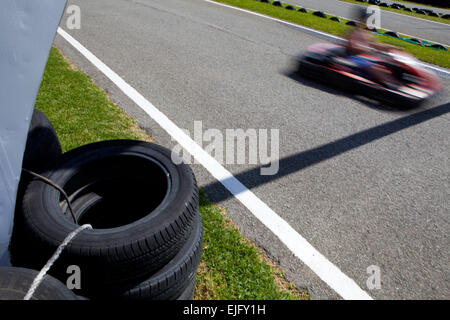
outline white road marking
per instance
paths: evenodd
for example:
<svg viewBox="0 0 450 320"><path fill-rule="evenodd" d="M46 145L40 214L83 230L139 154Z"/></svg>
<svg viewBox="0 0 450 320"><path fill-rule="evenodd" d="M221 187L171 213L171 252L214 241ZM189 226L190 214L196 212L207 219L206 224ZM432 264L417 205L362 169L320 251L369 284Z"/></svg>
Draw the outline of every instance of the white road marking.
<svg viewBox="0 0 450 320"><path fill-rule="evenodd" d="M211 0L203 0L203 1L220 6L229 8L250 14L267 19L281 23L289 26L294 27L325 38L330 41L344 41L344 39L340 37L336 36L320 31L310 28L299 25L275 18L262 14L252 11L229 5ZM450 77L450 71L442 68L437 67L427 63L419 62L420 65L424 67L432 70L445 77Z"/></svg>
<svg viewBox="0 0 450 320"><path fill-rule="evenodd" d="M226 4L217 2L212 0L203 0L206 2L217 5L233 9L247 13L264 18L284 24L296 28L313 33L313 34L318 35L324 36L325 38L330 39L341 41L343 40L343 38L336 36L323 32L307 27L292 23L282 20L269 16L252 11Z"/></svg>
<svg viewBox="0 0 450 320"><path fill-rule="evenodd" d="M185 149L219 181L258 219L282 241L291 251L329 286L344 299L372 300L371 296L359 287L357 283L346 275L342 271L319 252L304 238L284 220L255 195L211 156L198 145L164 114L160 111L145 98L80 43L62 29L58 27L58 33L95 66L123 92L154 120L175 140Z"/></svg>

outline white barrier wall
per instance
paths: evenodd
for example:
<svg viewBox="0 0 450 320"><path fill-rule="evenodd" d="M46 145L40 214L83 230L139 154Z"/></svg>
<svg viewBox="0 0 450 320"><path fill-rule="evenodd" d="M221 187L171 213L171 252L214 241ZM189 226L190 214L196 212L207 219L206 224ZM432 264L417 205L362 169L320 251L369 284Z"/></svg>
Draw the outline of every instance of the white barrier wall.
<svg viewBox="0 0 450 320"><path fill-rule="evenodd" d="M2 0L0 7L0 265L9 264L9 260L7 250L11 234L17 188L21 172L22 159L29 125L33 109L51 46L67 0Z"/></svg>

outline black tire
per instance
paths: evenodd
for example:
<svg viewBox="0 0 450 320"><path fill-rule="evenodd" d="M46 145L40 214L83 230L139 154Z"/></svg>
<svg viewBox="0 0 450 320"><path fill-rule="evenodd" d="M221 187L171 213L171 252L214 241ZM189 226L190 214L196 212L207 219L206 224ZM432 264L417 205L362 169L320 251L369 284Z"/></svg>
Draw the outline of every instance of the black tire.
<svg viewBox="0 0 450 320"><path fill-rule="evenodd" d="M203 244L203 227L200 214L198 212L192 233L186 243L176 256L166 265L149 278L134 286L129 286L126 291L121 292L119 298L130 300L193 300L193 291L195 286L196 274L201 259Z"/></svg>
<svg viewBox="0 0 450 320"><path fill-rule="evenodd" d="M279 1L275 1L271 3L273 4L272 5L280 7L284 7L283 3Z"/></svg>
<svg viewBox="0 0 450 320"><path fill-rule="evenodd" d="M168 263L178 252L185 243L191 232L193 222L198 210L198 189L194 175L190 167L183 163L176 166L171 159L171 151L158 145L140 141L124 140L114 140L95 143L75 149L63 155L54 168L46 173L47 177L65 190L73 202L90 193L99 193L104 201L83 212L83 217L78 220L79 224L91 223L95 229L83 231L69 244L51 270L55 277L62 279L67 278L66 270L68 265L78 265L83 273L81 294L117 288L127 283L144 279ZM16 250L11 253L21 265L37 269L42 267L66 236L78 227L67 212L63 212L60 193L53 187L35 178L29 185L22 200L20 213L23 232L14 239L20 243L11 246Z"/></svg>
<svg viewBox="0 0 450 320"><path fill-rule="evenodd" d="M341 23L341 19L338 17L331 17L330 20L340 23Z"/></svg>
<svg viewBox="0 0 450 320"><path fill-rule="evenodd" d="M37 173L41 173L48 168L61 156L62 152L61 145L55 130L51 122L46 115L37 109L34 109L33 115L31 121L27 139L26 148L25 148L22 167Z"/></svg>
<svg viewBox="0 0 450 320"><path fill-rule="evenodd" d="M62 148L54 127L46 115L38 109L34 109L28 133L26 145L23 157L22 167L31 171L38 173L42 173L58 160L62 154ZM22 170L18 187L16 199L16 211L21 209L19 207L28 184L32 181L33 176ZM15 214L16 222L19 218L20 214ZM15 235L13 232L13 238Z"/></svg>
<svg viewBox="0 0 450 320"><path fill-rule="evenodd" d="M327 16L324 12L320 11L316 11L312 13L314 14L313 15L317 16L321 18L327 18Z"/></svg>
<svg viewBox="0 0 450 320"><path fill-rule="evenodd" d="M398 33L393 31L388 31L383 34L399 39L400 39L400 37Z"/></svg>
<svg viewBox="0 0 450 320"><path fill-rule="evenodd" d="M38 271L22 268L4 267L0 267L0 300L23 300L38 272ZM46 274L30 300L82 300L78 297L62 283L56 279Z"/></svg>
<svg viewBox="0 0 450 320"><path fill-rule="evenodd" d="M417 44L422 46L423 44L423 43L420 39L414 38L410 38L409 40Z"/></svg>
<svg viewBox="0 0 450 320"><path fill-rule="evenodd" d="M449 50L444 46L440 44L433 44L429 46L429 47L440 50L447 51Z"/></svg>
<svg viewBox="0 0 450 320"><path fill-rule="evenodd" d="M301 57L299 61L298 71L300 75L304 77L332 87L336 89L351 93L355 93L355 87L351 81L345 76L339 73L330 70L320 65L324 63L324 55L310 53Z"/></svg>
<svg viewBox="0 0 450 320"><path fill-rule="evenodd" d="M194 300L195 291L196 281L196 277L194 277L189 285L185 290L177 299L178 300Z"/></svg>
<svg viewBox="0 0 450 320"><path fill-rule="evenodd" d="M96 292L92 298L103 299L112 295L120 299L145 300L153 300L157 299L162 300L172 299L178 295L177 300L193 300L196 280L196 271L199 265L202 251L203 235L203 228L200 214L198 214L195 220L191 234L185 245L171 261L149 279L135 285L128 284L128 288L123 292L111 293L113 292ZM83 215L84 211L88 210L102 200L102 196L92 193L82 196L71 204L77 218Z"/></svg>
<svg viewBox="0 0 450 320"><path fill-rule="evenodd" d="M386 106L404 110L408 110L418 108L421 104L425 102L425 99L419 99L411 97L404 96L397 93L378 88L368 85L359 82L358 86L358 91L362 93L366 96L375 100Z"/></svg>

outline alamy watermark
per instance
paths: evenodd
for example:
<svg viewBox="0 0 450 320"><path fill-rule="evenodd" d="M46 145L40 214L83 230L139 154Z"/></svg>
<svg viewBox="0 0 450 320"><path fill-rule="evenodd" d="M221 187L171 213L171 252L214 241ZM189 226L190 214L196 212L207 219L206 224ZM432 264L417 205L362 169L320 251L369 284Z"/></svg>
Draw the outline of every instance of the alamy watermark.
<svg viewBox="0 0 450 320"><path fill-rule="evenodd" d="M379 266L373 265L369 265L371 266L367 267L366 272L370 275L367 280L366 284L369 290L372 290L377 289L377 290L381 289L381 270Z"/></svg>
<svg viewBox="0 0 450 320"><path fill-rule="evenodd" d="M279 167L279 129L227 129L223 132L218 129L211 129L203 130L203 126L202 121L194 121L194 128L193 135L186 129L182 129L184 133L193 139L195 143L202 148L218 162L221 164L246 164L255 165L259 164L267 167L261 167L260 172L261 175L274 175L278 173ZM198 163L181 145L177 144L172 150L172 160L176 165L183 161L188 164Z"/></svg>
<svg viewBox="0 0 450 320"><path fill-rule="evenodd" d="M70 30L79 29L77 30L81 29L81 10L79 6L75 5L71 5L67 7L66 12L68 15L68 17L66 21L66 27Z"/></svg>
<svg viewBox="0 0 450 320"><path fill-rule="evenodd" d="M366 25L368 29L372 30L373 29L380 29L381 27L381 10L378 6L373 5L369 6L368 6L366 10L368 17L366 21Z"/></svg>
<svg viewBox="0 0 450 320"><path fill-rule="evenodd" d="M75 265L71 265L67 267L66 273L71 275L67 278L66 284L67 288L71 290L76 289L81 289L81 270L79 266Z"/></svg>

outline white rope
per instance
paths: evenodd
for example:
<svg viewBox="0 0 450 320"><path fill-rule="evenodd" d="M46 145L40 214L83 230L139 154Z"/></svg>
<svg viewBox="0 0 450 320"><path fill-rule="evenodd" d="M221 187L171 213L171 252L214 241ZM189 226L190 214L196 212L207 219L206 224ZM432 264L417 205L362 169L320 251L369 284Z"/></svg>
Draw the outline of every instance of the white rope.
<svg viewBox="0 0 450 320"><path fill-rule="evenodd" d="M81 226L72 232L68 235L57 249L53 256L49 259L47 263L35 278L27 293L24 298L24 300L30 300L36 290L42 281L47 272L59 257L65 247L69 244L71 240L81 232L86 229L92 229L92 227L89 223Z"/></svg>

